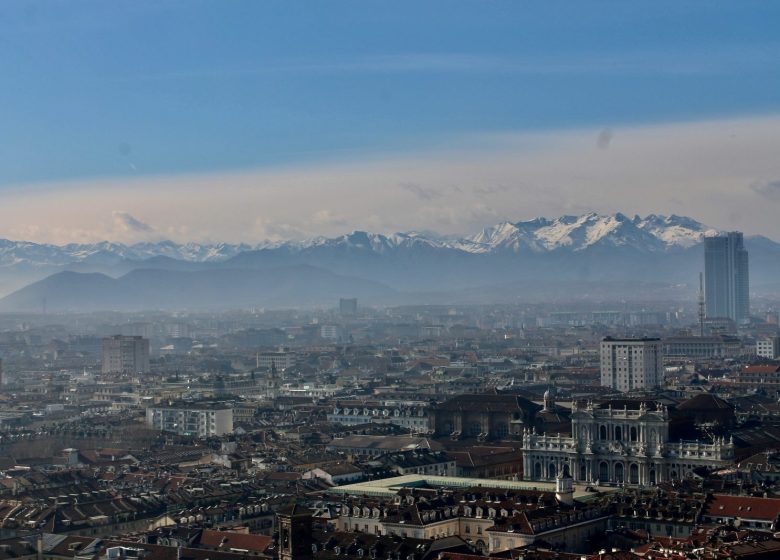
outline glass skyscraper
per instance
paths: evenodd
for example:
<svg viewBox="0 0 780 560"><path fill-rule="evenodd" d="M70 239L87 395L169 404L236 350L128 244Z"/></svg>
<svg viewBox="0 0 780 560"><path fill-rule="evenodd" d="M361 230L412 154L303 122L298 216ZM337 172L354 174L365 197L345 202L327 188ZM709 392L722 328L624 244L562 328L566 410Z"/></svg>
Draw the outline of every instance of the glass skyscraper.
<svg viewBox="0 0 780 560"><path fill-rule="evenodd" d="M707 318L730 318L739 324L746 321L749 317L749 286L748 253L744 246L742 232L729 232L723 235L705 238L705 291L706 313Z"/></svg>

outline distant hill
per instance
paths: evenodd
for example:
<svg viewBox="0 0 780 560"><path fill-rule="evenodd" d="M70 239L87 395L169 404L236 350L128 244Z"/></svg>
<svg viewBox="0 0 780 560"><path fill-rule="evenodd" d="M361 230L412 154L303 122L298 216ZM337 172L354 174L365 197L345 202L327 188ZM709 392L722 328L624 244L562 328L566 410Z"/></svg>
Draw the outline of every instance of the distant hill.
<svg viewBox="0 0 780 560"><path fill-rule="evenodd" d="M148 269L135 270L116 279L97 273L60 272L25 287L0 300L0 311L41 311L44 301L48 311L75 311L150 309L219 309L258 306L284 307L330 305L340 297L349 295L367 299L392 300L394 292L380 283L336 275L326 270L308 266L291 266L261 270L223 269L192 272Z"/></svg>

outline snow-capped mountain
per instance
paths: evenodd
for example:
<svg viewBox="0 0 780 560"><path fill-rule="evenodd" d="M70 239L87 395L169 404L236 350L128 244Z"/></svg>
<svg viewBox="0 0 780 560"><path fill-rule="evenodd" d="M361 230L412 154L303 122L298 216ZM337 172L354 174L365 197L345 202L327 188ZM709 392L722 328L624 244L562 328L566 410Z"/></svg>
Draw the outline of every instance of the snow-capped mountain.
<svg viewBox="0 0 780 560"><path fill-rule="evenodd" d="M716 231L688 217L607 215L589 214L500 223L468 237L447 237L428 232L408 232L389 235L359 231L333 237L318 237L300 241L276 241L257 244L179 244L170 241L129 245L108 242L60 246L0 240L0 296L0 311L39 311L44 300L49 310L124 309L203 307L257 304L271 306L310 304L330 305L336 297L357 296L374 302L443 301L524 301L549 297L578 298L582 297L667 298L673 293L693 298L703 262L702 239ZM770 291L780 289L780 245L766 238L747 238L746 243L751 258L751 283Z"/></svg>
<svg viewBox="0 0 780 560"><path fill-rule="evenodd" d="M201 263L225 261L243 252L262 250L270 251L283 249L294 253L320 249L371 252L381 255L406 250L426 250L447 249L476 254L565 251L581 251L591 247L623 247L645 252L690 247L699 243L704 236L715 231L688 217L651 215L630 218L622 214L602 215L592 213L579 216L563 216L552 220L543 218L513 223L504 222L485 229L474 235L456 239L439 236L430 232L406 232L387 235L358 231L335 237L317 237L302 241L265 242L256 245L219 243L215 244L186 243L180 244L170 241L140 243L132 245L108 242L88 244L70 244L61 246L20 241L0 240L0 266L65 266L76 263L113 264L122 261L142 261L156 257L165 257L186 262Z"/></svg>
<svg viewBox="0 0 780 560"><path fill-rule="evenodd" d="M61 246L20 241L0 240L0 266L30 265L35 266L64 266L70 264L84 262L112 264L123 260L140 261L159 256L190 262L215 262L227 259L241 252L254 249L249 244L202 244L194 243L178 244L171 241L164 241L156 243L142 243L131 245L108 242L101 242L90 244L69 244Z"/></svg>
<svg viewBox="0 0 780 560"><path fill-rule="evenodd" d="M579 216L565 216L552 220L542 218L514 223L507 222L488 228L477 234L463 240L459 247L469 252L488 253L499 251L519 252L524 250L538 253L563 250L580 251L593 247L627 248L645 252L651 252L690 247L701 242L704 236L715 234L714 230L688 217L650 215L646 217L637 216L630 218L622 214L606 215L592 213Z"/></svg>

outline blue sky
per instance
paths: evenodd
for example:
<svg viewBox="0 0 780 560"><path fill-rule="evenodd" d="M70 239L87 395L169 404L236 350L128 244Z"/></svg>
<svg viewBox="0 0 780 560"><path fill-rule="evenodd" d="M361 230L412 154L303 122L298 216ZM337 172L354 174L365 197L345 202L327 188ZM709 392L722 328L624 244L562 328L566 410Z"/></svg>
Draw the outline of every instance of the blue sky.
<svg viewBox="0 0 780 560"><path fill-rule="evenodd" d="M135 180L152 177L296 169L425 155L446 150L490 151L494 135L545 134L551 132L772 117L780 111L780 4L775 2L477 1L201 1L4 1L0 5L0 187L8 193L31 189L71 189L74 181ZM119 197L115 211L127 211L127 204Z"/></svg>
<svg viewBox="0 0 780 560"><path fill-rule="evenodd" d="M473 132L532 130L686 120L776 112L780 103L780 5L772 2L515 2L233 1L23 2L8 0L0 4L0 104L3 116L0 131L0 185L85 177L169 173L263 167L333 159L348 160L367 153L407 152L450 144Z"/></svg>

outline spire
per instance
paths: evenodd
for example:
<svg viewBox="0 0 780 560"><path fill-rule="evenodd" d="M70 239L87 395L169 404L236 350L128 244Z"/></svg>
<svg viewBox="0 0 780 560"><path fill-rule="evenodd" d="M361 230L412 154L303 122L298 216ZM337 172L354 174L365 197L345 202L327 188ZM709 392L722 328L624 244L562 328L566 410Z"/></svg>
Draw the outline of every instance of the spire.
<svg viewBox="0 0 780 560"><path fill-rule="evenodd" d="M555 407L555 385L546 390L543 396L543 411L552 411Z"/></svg>

